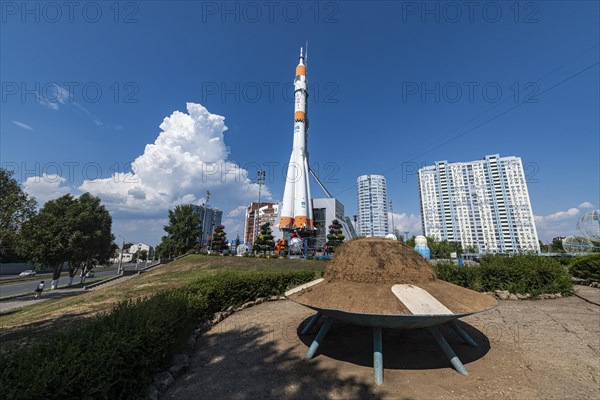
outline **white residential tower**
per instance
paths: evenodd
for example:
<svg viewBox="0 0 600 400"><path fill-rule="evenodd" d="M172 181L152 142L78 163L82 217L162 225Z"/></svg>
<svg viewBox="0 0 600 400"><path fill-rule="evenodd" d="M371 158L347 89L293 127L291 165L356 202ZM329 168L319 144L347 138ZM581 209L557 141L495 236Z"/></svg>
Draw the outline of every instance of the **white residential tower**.
<svg viewBox="0 0 600 400"><path fill-rule="evenodd" d="M358 219L357 234L360 236L384 236L389 233L388 226L388 215L386 185L386 180L384 176L380 175L362 175L357 178L358 206Z"/></svg>
<svg viewBox="0 0 600 400"><path fill-rule="evenodd" d="M424 234L442 240L461 242L464 249L474 246L481 253L539 252L539 244L522 163L519 157L501 157L497 155L489 155L479 161L449 163L445 161L437 161L434 165L419 169L418 174L422 225Z"/></svg>

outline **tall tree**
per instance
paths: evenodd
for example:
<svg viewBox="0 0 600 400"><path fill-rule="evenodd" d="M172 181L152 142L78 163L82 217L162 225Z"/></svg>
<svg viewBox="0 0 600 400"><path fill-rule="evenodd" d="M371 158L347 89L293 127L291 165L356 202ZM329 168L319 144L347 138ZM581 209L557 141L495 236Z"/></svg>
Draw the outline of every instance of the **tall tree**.
<svg viewBox="0 0 600 400"><path fill-rule="evenodd" d="M216 251L220 253L228 248L227 243L226 234L224 231L224 225L218 225L209 240L209 245L212 251Z"/></svg>
<svg viewBox="0 0 600 400"><path fill-rule="evenodd" d="M341 245L345 239L345 235L343 234L342 227L341 223L336 219L334 219L328 228L329 232L327 236L327 251L330 253L334 253L337 247Z"/></svg>
<svg viewBox="0 0 600 400"><path fill-rule="evenodd" d="M176 251L174 242L167 236L163 236L160 243L156 249L156 253L160 259L166 258L169 259L174 256Z"/></svg>
<svg viewBox="0 0 600 400"><path fill-rule="evenodd" d="M6 263L20 261L24 258L19 253L18 248L19 234L22 226L25 222L35 215L35 211L37 203L35 199L27 195L13 177L14 172L0 168L0 262Z"/></svg>
<svg viewBox="0 0 600 400"><path fill-rule="evenodd" d="M85 193L75 200L71 207L70 215L68 219L69 227L71 232L69 244L70 250L69 267L70 285L76 273L81 270L82 281L88 271L98 264L104 264L108 262L115 250L114 237L111 232L112 218L109 212L101 203L100 199L88 193Z"/></svg>
<svg viewBox="0 0 600 400"><path fill-rule="evenodd" d="M173 249L173 255L180 255L194 248L199 245L199 239L202 232L201 223L201 216L200 212L196 211L192 205L177 205L174 210L169 210L168 216L169 218L169 224L163 228L167 233Z"/></svg>
<svg viewBox="0 0 600 400"><path fill-rule="evenodd" d="M51 288L56 288L63 263L71 258L71 234L74 199L72 195L68 194L57 199L48 201L37 214L22 225L22 248L23 254L27 254L29 260L41 267L48 266L52 268L53 274Z"/></svg>
<svg viewBox="0 0 600 400"><path fill-rule="evenodd" d="M69 262L70 285L77 271L81 269L84 273L90 270L95 264L107 262L115 250L114 237L111 232L112 219L105 207L100 204L100 199L85 192L78 200L69 194L47 202L37 214L24 224L22 229L23 237L22 246L29 259L38 265L51 267L53 271L52 288L56 288L62 267L65 262Z"/></svg>
<svg viewBox="0 0 600 400"><path fill-rule="evenodd" d="M275 243L274 238L272 234L271 223L267 222L260 227L259 235L257 240L255 244L255 251L261 251L265 254L274 250Z"/></svg>

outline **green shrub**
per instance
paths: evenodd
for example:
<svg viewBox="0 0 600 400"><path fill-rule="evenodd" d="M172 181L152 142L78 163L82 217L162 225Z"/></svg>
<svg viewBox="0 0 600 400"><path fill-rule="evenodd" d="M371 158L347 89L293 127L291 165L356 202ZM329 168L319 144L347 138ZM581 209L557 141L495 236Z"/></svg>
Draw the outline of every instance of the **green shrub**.
<svg viewBox="0 0 600 400"><path fill-rule="evenodd" d="M314 273L309 270L285 273L226 273L203 277L182 288L165 291L148 298L128 301L118 304L113 311L81 322L70 328L32 343L25 347L7 349L0 354L0 399L135 399L145 397L145 389L151 382L153 374L166 368L173 354L182 350L193 328L200 320L229 307L240 305L255 298L281 294L287 289L314 279Z"/></svg>
<svg viewBox="0 0 600 400"><path fill-rule="evenodd" d="M569 266L569 272L575 277L597 282L600 281L600 253L597 253L581 257L578 257L572 260Z"/></svg>
<svg viewBox="0 0 600 400"><path fill-rule="evenodd" d="M543 293L560 293L564 295L572 294L572 285L571 278L566 269L554 258L531 255L519 255L508 257L489 255L483 257L479 266L467 266L461 267L447 263L440 263L434 267L439 278L458 285L479 291L485 291L506 290L512 293L530 294L535 297Z"/></svg>
<svg viewBox="0 0 600 400"><path fill-rule="evenodd" d="M457 285L469 288L474 290L481 291L481 268L478 266L467 265L460 267L449 262L435 264L434 268L439 279L456 284Z"/></svg>

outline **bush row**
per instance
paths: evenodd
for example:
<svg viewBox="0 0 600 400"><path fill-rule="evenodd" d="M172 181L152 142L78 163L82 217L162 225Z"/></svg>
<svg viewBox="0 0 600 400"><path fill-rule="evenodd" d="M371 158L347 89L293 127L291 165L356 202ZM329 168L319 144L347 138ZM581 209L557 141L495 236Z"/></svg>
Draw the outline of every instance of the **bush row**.
<svg viewBox="0 0 600 400"><path fill-rule="evenodd" d="M556 260L550 257L541 257L533 255L518 255L511 257L489 255L482 257L480 265L466 265L462 267L448 263L441 263L433 267L436 271L438 278L476 291L491 292L497 290L505 290L513 293L530 294L535 297L543 293L553 294L558 293L566 295L572 294L572 285L570 273Z"/></svg>
<svg viewBox="0 0 600 400"><path fill-rule="evenodd" d="M201 319L209 318L213 314L258 298L282 294L287 289L314 279L314 273L309 270L283 273L225 273L204 277L182 288L165 291L148 298L133 300L120 303L112 311L81 322L71 328L36 341L24 347L5 349L0 356L0 399L133 399L145 397L145 389L151 383L153 374L166 368L173 355L182 350L193 329Z"/></svg>
<svg viewBox="0 0 600 400"><path fill-rule="evenodd" d="M591 281L600 282L600 252L595 254L574 258L569 265L569 272L574 276L578 278L586 279Z"/></svg>

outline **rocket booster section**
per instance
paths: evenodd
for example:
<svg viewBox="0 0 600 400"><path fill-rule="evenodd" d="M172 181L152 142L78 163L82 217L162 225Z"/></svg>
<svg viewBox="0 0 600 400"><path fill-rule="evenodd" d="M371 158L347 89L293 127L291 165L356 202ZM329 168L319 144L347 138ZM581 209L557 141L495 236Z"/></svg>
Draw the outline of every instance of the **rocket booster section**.
<svg viewBox="0 0 600 400"><path fill-rule="evenodd" d="M314 229L311 197L308 173L309 173L308 164L307 139L308 124L307 111L308 85L306 75L306 67L301 48L299 60L294 81L294 122L293 147L288 169L279 225L280 229Z"/></svg>

